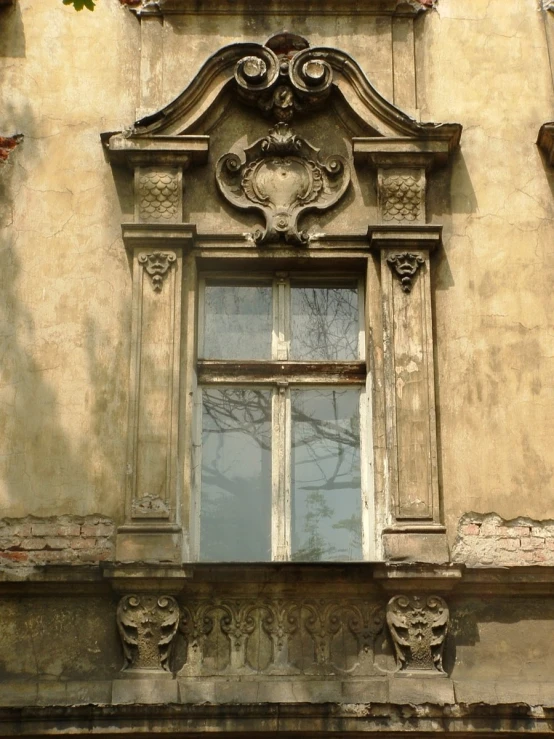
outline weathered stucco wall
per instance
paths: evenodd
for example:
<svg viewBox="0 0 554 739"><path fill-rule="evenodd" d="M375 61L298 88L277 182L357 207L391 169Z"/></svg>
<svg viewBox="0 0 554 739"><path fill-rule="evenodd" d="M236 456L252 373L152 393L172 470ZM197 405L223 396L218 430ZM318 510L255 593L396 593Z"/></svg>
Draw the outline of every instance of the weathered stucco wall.
<svg viewBox="0 0 554 739"><path fill-rule="evenodd" d="M520 2L442 1L436 12L426 14L418 35L418 100L423 120L457 120L465 125L461 149L452 167L452 178L434 187L433 221L445 225L445 246L435 263L435 287L438 403L444 504L450 535L454 536L456 522L465 511L494 512L507 519L523 515L538 519L552 518L554 512L552 439L554 435L554 352L552 278L553 213L552 175L535 144L540 122L551 118L554 101L543 17L533 0ZM551 13L545 19L550 25L554 20Z"/></svg>
<svg viewBox="0 0 554 739"><path fill-rule="evenodd" d="M2 166L1 372L0 391L0 509L9 517L102 514L120 521L122 515L127 413L131 277L120 235L121 208L126 194L118 191L99 141L99 132L122 129L133 121L139 102L140 24L117 0L99 0L95 11L77 13L57 0L35 3L23 0L3 9L0 47L2 134L23 133L24 139ZM554 517L552 490L554 421L552 312L553 177L534 144L540 124L551 117L554 98L543 20L535 0L443 0L416 20L417 108L423 121L459 121L464 127L462 146L449 170L432 176L429 195L429 217L444 226L444 251L434 256L436 356L441 482L450 542L454 542L458 521L467 511L494 512L507 519L522 515L538 520ZM159 104L164 105L188 83L206 57L224 44L239 40L262 41L285 28L308 36L313 44L340 46L357 58L375 85L387 98L403 97L390 63L401 32L387 19L353 15L348 18L253 14L248 17L199 13L167 17L162 28L162 81Z"/></svg>
<svg viewBox="0 0 554 739"><path fill-rule="evenodd" d="M0 101L2 133L23 133L24 139L3 166L1 175L0 288L0 508L6 516L103 513L117 516L122 507L121 488L124 473L129 343L129 269L120 238L120 213L111 172L105 161L98 133L125 125L134 119L136 105L138 24L117 2L100 2L95 12L78 12L56 0L18 2L12 7L1 7L0 58Z"/></svg>

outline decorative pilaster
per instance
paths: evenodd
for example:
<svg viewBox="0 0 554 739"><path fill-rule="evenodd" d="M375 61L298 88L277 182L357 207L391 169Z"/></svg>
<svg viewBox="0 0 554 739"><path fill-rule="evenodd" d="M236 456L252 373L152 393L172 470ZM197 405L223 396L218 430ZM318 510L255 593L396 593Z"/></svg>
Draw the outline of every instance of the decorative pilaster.
<svg viewBox="0 0 554 739"><path fill-rule="evenodd" d="M134 183L134 223L122 224L123 238L132 262L133 285L132 306L132 337L125 522L119 527L116 543L116 558L121 561L181 562L184 554L180 512L183 496L181 484L182 454L179 445L179 426L183 401L180 396L182 359L183 281L187 284L183 265L194 239L195 226L182 223L183 205L183 171L207 158L209 137L205 136L128 136L119 134L110 137L107 142L110 159L117 164L124 164L131 170Z"/></svg>
<svg viewBox="0 0 554 739"><path fill-rule="evenodd" d="M384 486L385 512L388 522L383 534L384 558L438 562L448 561L448 553L445 532L441 519L438 484L431 290L429 256L441 242L441 226L426 225L426 183L428 174L433 168L445 164L458 143L462 127L450 124L426 137L369 137L353 139L354 158L358 165L367 165L375 171L378 197L378 225L369 228L371 246L380 252L382 301L383 380L385 388L385 421L386 443Z"/></svg>
<svg viewBox="0 0 554 739"><path fill-rule="evenodd" d="M121 561L145 560L180 562L182 557L182 537L178 511L181 498L179 436L182 309L183 253L191 247L195 228L186 224L171 226L143 224L124 224L123 236L133 264L132 350L130 384L130 406L128 436L128 457L126 481L126 521L118 530L116 545L116 558Z"/></svg>
<svg viewBox="0 0 554 739"><path fill-rule="evenodd" d="M386 620L393 643L399 672L407 674L415 674L446 676L442 662L443 650L448 629L449 611L447 604L440 596L400 595L392 597L387 605Z"/></svg>
<svg viewBox="0 0 554 739"><path fill-rule="evenodd" d="M441 523L438 482L431 293L429 257L441 240L441 228L436 226L393 226L372 228L370 239L373 247L380 250L384 342L389 348L385 355L385 417L390 475L387 480L389 524L384 533L383 541L386 557L440 562L448 560L448 554L444 528Z"/></svg>

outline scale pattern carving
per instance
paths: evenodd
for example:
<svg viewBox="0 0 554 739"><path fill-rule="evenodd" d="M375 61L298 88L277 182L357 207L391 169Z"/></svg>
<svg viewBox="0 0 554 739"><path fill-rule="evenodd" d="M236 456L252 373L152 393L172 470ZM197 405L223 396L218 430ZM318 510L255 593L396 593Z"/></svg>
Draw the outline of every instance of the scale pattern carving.
<svg viewBox="0 0 554 739"><path fill-rule="evenodd" d="M166 221L171 222L176 220L178 212L179 200L179 181L177 177L166 171L150 171L141 173L139 177L139 204L141 220L152 221Z"/></svg>
<svg viewBox="0 0 554 739"><path fill-rule="evenodd" d="M384 221L409 222L415 221L421 216L422 186L419 180L410 175L389 175L384 178L381 187L382 215Z"/></svg>

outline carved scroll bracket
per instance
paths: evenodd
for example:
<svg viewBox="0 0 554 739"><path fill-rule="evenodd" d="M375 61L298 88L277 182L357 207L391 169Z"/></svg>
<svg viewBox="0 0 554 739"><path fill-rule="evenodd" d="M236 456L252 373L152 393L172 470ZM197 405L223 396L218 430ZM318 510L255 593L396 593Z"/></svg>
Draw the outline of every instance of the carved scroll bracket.
<svg viewBox="0 0 554 739"><path fill-rule="evenodd" d="M179 607L176 600L171 596L163 595L126 595L120 600L117 610L117 624L122 643L124 655L124 670L170 671L169 663L173 640L177 631L179 620Z"/></svg>
<svg viewBox="0 0 554 739"><path fill-rule="evenodd" d="M243 209L253 209L263 213L266 222L265 229L257 229L252 236L257 244L278 241L282 235L286 242L304 245L309 242L309 234L305 231L299 231L297 224L299 217L309 209L323 210L330 208L343 196L350 182L350 166L345 158L337 155L321 160L319 151L304 139L296 135L286 123L278 123L267 135L243 151L241 156L230 152L219 159L216 170L216 180L222 194L234 206Z"/></svg>
<svg viewBox="0 0 554 739"><path fill-rule="evenodd" d="M443 651L448 628L449 610L445 601L439 596L398 595L391 598L387 605L386 619L395 650L399 672L418 672L445 675L442 662Z"/></svg>

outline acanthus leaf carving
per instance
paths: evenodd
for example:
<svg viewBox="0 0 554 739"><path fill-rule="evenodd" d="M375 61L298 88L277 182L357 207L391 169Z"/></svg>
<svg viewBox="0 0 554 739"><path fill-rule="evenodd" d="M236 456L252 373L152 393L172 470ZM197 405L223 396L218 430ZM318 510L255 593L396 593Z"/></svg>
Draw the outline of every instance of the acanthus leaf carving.
<svg viewBox="0 0 554 739"><path fill-rule="evenodd" d="M253 633L256 627L256 621L252 614L256 609L258 605L238 602L230 602L220 606L224 612L220 620L221 631L228 637L230 644L230 662L229 666L232 671L250 671L246 663L246 646L248 636Z"/></svg>
<svg viewBox="0 0 554 739"><path fill-rule="evenodd" d="M185 637L187 652L187 660L181 671L181 674L198 674L201 670L204 648L205 639L212 631L214 627L214 620L210 612L213 608L211 603L204 602L196 605L187 605L182 609L179 630Z"/></svg>
<svg viewBox="0 0 554 739"><path fill-rule="evenodd" d="M173 640L177 631L180 614L179 607L174 597L162 595L126 595L119 601L116 617L118 629L122 643L124 655L124 670L157 670L170 671L169 662Z"/></svg>
<svg viewBox="0 0 554 739"><path fill-rule="evenodd" d="M341 605L333 603L326 605L322 603L306 603L305 608L309 614L305 621L305 628L314 641L316 661L317 665L325 665L331 662L330 654L332 637L340 630L342 624L340 616L341 609Z"/></svg>
<svg viewBox="0 0 554 739"><path fill-rule="evenodd" d="M278 123L267 135L243 151L242 158L231 152L219 158L216 170L216 180L222 194L233 205L242 209L253 209L262 213L266 221L265 230L257 229L253 235L255 243L265 243L279 240L282 234L286 242L306 245L310 240L307 232L298 230L297 223L302 213L310 209L324 210L337 203L346 191L350 181L350 166L345 158L337 155L321 160L317 149L304 139L296 135L286 123Z"/></svg>
<svg viewBox="0 0 554 739"><path fill-rule="evenodd" d="M387 605L386 620L393 642L399 671L406 672L421 671L445 674L442 663L442 658L449 619L449 610L445 600L438 596L397 595L391 598Z"/></svg>
<svg viewBox="0 0 554 739"><path fill-rule="evenodd" d="M407 252L403 252L387 256L386 260L391 269L396 273L401 283L402 290L406 293L410 293L413 286L413 280L417 273L420 267L424 264L425 260L421 255Z"/></svg>
<svg viewBox="0 0 554 739"><path fill-rule="evenodd" d="M375 640L376 636L380 633L383 628L385 620L385 610L380 606L362 608L359 606L349 606L348 610L350 613L347 623L350 630L356 637L358 641L358 650L360 658L373 653Z"/></svg>
<svg viewBox="0 0 554 739"><path fill-rule="evenodd" d="M289 666L289 638L299 630L300 608L299 604L293 601L277 601L272 604L263 604L263 609L266 613L261 622L262 627L271 639L273 648L272 663L273 669L277 670Z"/></svg>
<svg viewBox="0 0 554 739"><path fill-rule="evenodd" d="M161 292L163 283L171 267L176 261L176 255L171 252L153 252L146 254L139 254L138 261L144 268L150 279L153 288L155 292Z"/></svg>

